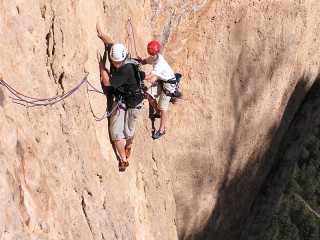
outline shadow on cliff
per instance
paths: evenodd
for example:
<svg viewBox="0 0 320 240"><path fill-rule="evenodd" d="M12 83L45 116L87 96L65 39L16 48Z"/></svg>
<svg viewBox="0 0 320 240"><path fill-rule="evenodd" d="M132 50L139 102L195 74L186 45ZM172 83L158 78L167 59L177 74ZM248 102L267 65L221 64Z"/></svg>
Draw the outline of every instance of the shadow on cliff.
<svg viewBox="0 0 320 240"><path fill-rule="evenodd" d="M240 239L260 239L270 222L272 215L272 211L278 201L281 194L285 189L289 181L301 151L306 144L311 135L314 128L318 123L320 119L320 75L319 73L311 88L307 88L308 78L305 78L300 81L300 87L302 95L306 90L307 93L301 101L297 102L294 98L294 93L291 97L289 103L293 102L291 106L295 104L299 107L291 119L290 112L295 109L287 108L279 128L282 132L284 127L285 132L280 134L280 138L274 139L270 148L264 160L264 166L271 158L271 164L259 190L254 199L253 203L241 230L241 235Z"/></svg>
<svg viewBox="0 0 320 240"><path fill-rule="evenodd" d="M245 168L245 172L234 172L232 165L237 161L236 156L238 149L238 140L246 137L241 124L243 123L243 109L249 109L258 102L262 92L266 87L266 82L261 80L257 81L260 73L256 70L255 62L248 62L251 52L244 44L238 57L238 63L233 70L230 80L230 91L233 110L232 114L234 122L232 136L226 136L224 140L226 146L229 146L228 153L228 159L225 164L224 177L219 185L218 196L215 207L204 231L196 235L189 236L185 233L181 232L180 239L227 239L225 233L233 231L232 228L237 226L231 226L232 223L241 216L240 209L238 213L233 213L234 207L228 209L228 206L241 206L239 199L243 198L244 192L250 190L248 186L251 175L251 169L253 166ZM205 183L200 178L197 189L206 188L211 186L205 186ZM266 77L263 79L270 79L275 69L270 69L270 73L265 73ZM209 170L205 174L211 178L216 174ZM263 47L260 47L258 55L262 56ZM253 86L256 91L249 91ZM231 181L230 176L236 176ZM252 162L253 155L248 162ZM232 221L229 216L232 216ZM203 180L206 178L204 175ZM194 194L196 197L198 194Z"/></svg>
<svg viewBox="0 0 320 240"><path fill-rule="evenodd" d="M257 158L256 154L252 153L244 170L237 172L232 180L229 180L232 162L236 160L234 158L237 146L235 142L231 144L228 164L228 168L225 172L225 177L221 185L216 203L211 216L203 231L193 236L184 237L184 239L195 239L199 240L210 239L259 239L260 234L264 231L271 218L272 210L285 187L288 182L299 153L303 145L310 135L313 127L320 114L319 106L320 98L320 73L310 90L307 86L310 80L307 76L303 76L297 84L289 100L278 128L275 126L271 127L269 134L272 139L267 151L262 155L258 155L258 158L262 159L257 167L255 163ZM240 109L235 108L235 118L240 121ZM236 126L233 136L235 140L239 133L238 130L241 126ZM234 102L236 107L237 94L235 94Z"/></svg>

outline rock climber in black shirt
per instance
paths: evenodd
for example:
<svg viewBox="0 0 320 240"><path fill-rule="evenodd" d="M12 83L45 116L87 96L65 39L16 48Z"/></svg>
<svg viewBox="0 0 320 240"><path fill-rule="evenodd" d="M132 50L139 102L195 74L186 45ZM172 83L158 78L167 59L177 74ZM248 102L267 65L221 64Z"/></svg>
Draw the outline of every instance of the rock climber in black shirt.
<svg viewBox="0 0 320 240"><path fill-rule="evenodd" d="M144 103L144 96L139 92L140 88L135 78L134 70L132 64L126 64L126 58L127 56L125 47L119 43L114 44L110 38L101 32L99 25L97 25L97 34L107 47L108 57L110 64L110 73L106 70L104 61L101 57L101 54L97 50L97 58L99 63L101 79L104 86L111 86L113 91L112 92L116 100L113 105L113 109L117 105L119 100L121 99L121 103L117 112L111 116L110 121L110 128L109 128L111 139L114 143L115 147L121 158L121 162L119 165L119 171L124 171L129 164L127 160L130 156L133 138L134 138L134 131L136 122ZM123 138L127 142L124 144Z"/></svg>

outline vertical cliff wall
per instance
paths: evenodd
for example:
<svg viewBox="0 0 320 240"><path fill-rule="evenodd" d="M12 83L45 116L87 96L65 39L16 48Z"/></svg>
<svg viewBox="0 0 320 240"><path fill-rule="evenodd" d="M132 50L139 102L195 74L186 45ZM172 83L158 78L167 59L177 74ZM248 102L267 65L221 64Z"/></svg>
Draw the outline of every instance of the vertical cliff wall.
<svg viewBox="0 0 320 240"><path fill-rule="evenodd" d="M277 175L283 171L282 160L292 159L291 166L318 115L317 77L319 73L319 4L316 0L294 1L147 1L110 1L106 0L86 1L45 1L29 2L21 0L14 3L0 1L0 29L2 34L0 44L0 70L6 82L25 95L36 97L52 97L66 92L79 84L84 77L83 64L90 73L88 79L96 88L101 89L95 50L104 51L104 46L96 35L95 24L99 23L102 30L116 42L121 42L128 47L132 55L136 56L132 34L128 35L128 17L132 21L138 56L146 57L146 44L156 38L163 46L163 55L175 70L183 75L181 87L185 97L177 105L170 105L166 135L155 141L151 139L152 124L148 117L147 101L137 125L133 151L128 169L123 173L118 173L118 163L108 136L107 120L95 121L90 111L89 100L96 114L103 114L106 107L106 96L92 92L87 96L85 84L64 101L48 107L32 107L14 99L4 86L0 86L0 233L1 239L236 239L258 236L268 219L262 217L265 209L269 210L283 186L278 183L285 181L290 172L282 178ZM292 136L297 128L300 134ZM311 88L312 98L308 93Z"/></svg>

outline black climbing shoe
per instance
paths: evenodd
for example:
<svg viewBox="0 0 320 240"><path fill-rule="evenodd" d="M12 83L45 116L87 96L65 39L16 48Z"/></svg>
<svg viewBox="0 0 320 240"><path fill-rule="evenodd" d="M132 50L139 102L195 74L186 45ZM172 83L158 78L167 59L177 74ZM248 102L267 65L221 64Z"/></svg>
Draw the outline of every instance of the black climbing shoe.
<svg viewBox="0 0 320 240"><path fill-rule="evenodd" d="M177 96L179 99L183 99L183 93L179 91L178 92Z"/></svg>
<svg viewBox="0 0 320 240"><path fill-rule="evenodd" d="M160 118L160 114L154 114L149 118L151 119Z"/></svg>
<svg viewBox="0 0 320 240"><path fill-rule="evenodd" d="M129 162L127 161L128 162L122 161L120 165L119 163L119 171L121 172L123 172L127 169L125 168L129 166Z"/></svg>
<svg viewBox="0 0 320 240"><path fill-rule="evenodd" d="M152 137L154 140L159 138L165 134L166 133L165 130L162 132L159 131L153 135L152 136Z"/></svg>

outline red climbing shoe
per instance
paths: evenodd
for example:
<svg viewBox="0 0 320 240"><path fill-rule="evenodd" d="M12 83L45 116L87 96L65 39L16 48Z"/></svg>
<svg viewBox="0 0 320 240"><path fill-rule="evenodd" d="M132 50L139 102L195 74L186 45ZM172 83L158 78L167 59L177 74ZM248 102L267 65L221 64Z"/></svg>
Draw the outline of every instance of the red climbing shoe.
<svg viewBox="0 0 320 240"><path fill-rule="evenodd" d="M119 171L121 172L123 172L127 169L125 168L129 166L129 162L128 161L124 162L126 161L121 161L121 164L119 166Z"/></svg>
<svg viewBox="0 0 320 240"><path fill-rule="evenodd" d="M129 158L131 153L131 147L129 148L128 149L125 145L125 154L126 158Z"/></svg>
<svg viewBox="0 0 320 240"><path fill-rule="evenodd" d="M178 98L176 97L171 97L170 102L173 104L178 104Z"/></svg>

